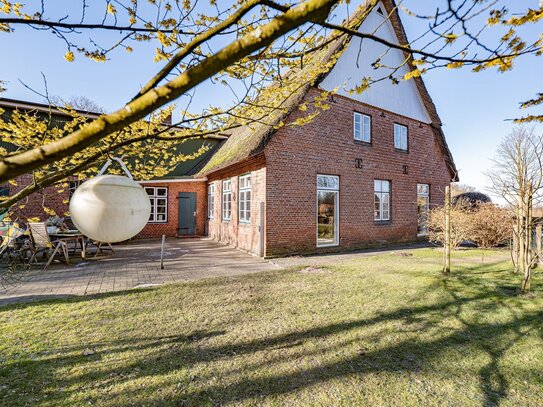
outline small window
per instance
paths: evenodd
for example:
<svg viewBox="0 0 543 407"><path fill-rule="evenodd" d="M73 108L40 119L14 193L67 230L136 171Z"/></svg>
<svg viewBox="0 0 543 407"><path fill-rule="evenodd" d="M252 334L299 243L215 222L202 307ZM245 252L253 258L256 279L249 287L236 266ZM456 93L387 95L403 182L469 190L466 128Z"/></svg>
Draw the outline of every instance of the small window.
<svg viewBox="0 0 543 407"><path fill-rule="evenodd" d="M407 126L395 123L394 126L394 145L396 149L407 151L408 149L408 130Z"/></svg>
<svg viewBox="0 0 543 407"><path fill-rule="evenodd" d="M382 221L390 221L390 181L384 180L374 180L374 220L379 222Z"/></svg>
<svg viewBox="0 0 543 407"><path fill-rule="evenodd" d="M146 191L149 197L151 205L151 211L148 223L167 223L168 195L168 189L164 187L145 187L145 191Z"/></svg>
<svg viewBox="0 0 543 407"><path fill-rule="evenodd" d="M371 117L367 115L356 112L354 112L354 139L360 141L371 143Z"/></svg>
<svg viewBox="0 0 543 407"><path fill-rule="evenodd" d="M229 221L231 217L231 180L224 180L222 184L222 217L223 221Z"/></svg>
<svg viewBox="0 0 543 407"><path fill-rule="evenodd" d="M238 203L239 207L239 222L244 223L249 223L251 218L251 178L250 174L239 177L239 199Z"/></svg>
<svg viewBox="0 0 543 407"><path fill-rule="evenodd" d="M210 184L209 186L208 184L208 217L209 219L213 219L214 215L214 204L215 186L214 184Z"/></svg>

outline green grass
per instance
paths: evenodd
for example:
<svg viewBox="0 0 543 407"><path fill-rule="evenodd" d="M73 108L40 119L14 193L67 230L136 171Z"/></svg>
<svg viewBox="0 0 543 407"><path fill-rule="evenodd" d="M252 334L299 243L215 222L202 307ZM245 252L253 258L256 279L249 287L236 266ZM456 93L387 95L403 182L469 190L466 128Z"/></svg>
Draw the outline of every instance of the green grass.
<svg viewBox="0 0 543 407"><path fill-rule="evenodd" d="M219 405L330 406L334 405L373 406L538 406L543 405L543 279L539 271L535 273L533 294L521 297L515 292L521 278L511 274L506 252L486 252L483 265L481 251L454 252L453 275L444 278L440 273L440 251L429 249L411 250L412 256L384 254L335 265L321 273L301 273L295 270L272 272L234 278L221 278L93 297L18 305L0 309L0 405L89 405L112 406L139 405Z"/></svg>

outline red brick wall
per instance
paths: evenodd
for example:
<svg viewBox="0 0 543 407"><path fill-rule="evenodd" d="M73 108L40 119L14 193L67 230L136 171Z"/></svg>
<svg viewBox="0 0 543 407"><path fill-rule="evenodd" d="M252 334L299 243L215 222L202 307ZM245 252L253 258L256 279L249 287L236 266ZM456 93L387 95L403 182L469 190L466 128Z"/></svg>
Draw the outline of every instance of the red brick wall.
<svg viewBox="0 0 543 407"><path fill-rule="evenodd" d="M219 241L248 251L257 254L260 252L259 223L259 208L260 202L265 202L266 188L266 171L262 157L237 165L233 168L213 174L209 177L208 183L215 185L214 206L213 218L208 220L208 235L213 238ZM238 190L238 176L251 173L251 219L250 223L239 223ZM231 207L231 219L228 221L222 221L222 181L226 179L231 179L232 202Z"/></svg>
<svg viewBox="0 0 543 407"><path fill-rule="evenodd" d="M46 220L53 214L48 214L44 211L44 207L54 211L59 217L66 217L69 209L68 199L69 195L68 186L51 186L30 195L22 200L12 207L14 214L14 218L18 217L23 222L30 218L38 218L41 222ZM17 177L15 185L10 185L10 197L32 183L32 175L27 174Z"/></svg>
<svg viewBox="0 0 543 407"><path fill-rule="evenodd" d="M430 125L380 110L341 96L334 96L329 109L320 113L312 122L304 126L283 127L272 137L265 150L267 186L267 214L266 255L277 255L296 252L311 252L329 250L316 248L316 174L338 175L340 179L340 248L352 248L384 243L413 240L417 238L417 182L431 185L431 206L442 204L444 196L444 188L451 178ZM387 224L376 224L373 219L373 179L391 180L391 222ZM353 137L353 110L372 116L372 143L368 145L355 141ZM395 122L408 126L409 153L394 150L393 126ZM362 169L354 168L357 157L363 160ZM319 92L313 88L305 98L311 99ZM295 120L301 113L297 110L289 120ZM408 175L403 174L403 165L408 165Z"/></svg>
<svg viewBox="0 0 543 407"><path fill-rule="evenodd" d="M196 235L202 236L205 235L205 227L207 207L207 202L206 181L179 182L169 182L165 181L141 184L143 186L164 187L168 187L168 219L167 223L148 223L136 238L152 238L161 237L162 233L169 237L176 237L178 225L178 196L179 192L196 192Z"/></svg>

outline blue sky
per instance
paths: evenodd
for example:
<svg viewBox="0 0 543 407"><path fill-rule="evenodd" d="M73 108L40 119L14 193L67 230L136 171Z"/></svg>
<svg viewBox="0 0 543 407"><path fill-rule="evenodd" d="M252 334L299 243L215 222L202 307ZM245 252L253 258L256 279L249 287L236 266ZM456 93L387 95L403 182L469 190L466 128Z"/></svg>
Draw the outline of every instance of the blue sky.
<svg viewBox="0 0 543 407"><path fill-rule="evenodd" d="M514 126L509 120L524 114L519 109L519 102L534 97L536 93L543 91L543 58L535 58L527 58L517 63L513 71L499 74L495 70L474 74L469 69L453 70L434 70L425 75L424 79L444 124L444 130L458 168L462 182L485 190L486 179L483 173L490 165L489 159L493 156L497 144ZM75 95L85 95L108 110L120 108L157 70L158 66L152 61L154 54L152 47L146 46L135 47L132 53L117 51L107 63L96 63L79 56L74 63L67 63L63 57L66 50L64 44L50 33L18 28L14 34L0 33L0 42L4 56L0 70L0 78L7 81L7 91L1 96L12 98L43 102L41 98L20 84L19 79L37 90L43 90L42 72L46 77L50 94L68 97ZM231 97L223 88L204 87L199 90L215 104ZM403 18L408 34L411 38L424 27L422 21L410 18ZM541 25L528 27L526 34L537 35L543 32ZM537 7L538 0L526 0L521 2L523 7L530 6ZM58 8L52 11L65 12L59 6L49 3ZM116 38L117 33L109 33Z"/></svg>

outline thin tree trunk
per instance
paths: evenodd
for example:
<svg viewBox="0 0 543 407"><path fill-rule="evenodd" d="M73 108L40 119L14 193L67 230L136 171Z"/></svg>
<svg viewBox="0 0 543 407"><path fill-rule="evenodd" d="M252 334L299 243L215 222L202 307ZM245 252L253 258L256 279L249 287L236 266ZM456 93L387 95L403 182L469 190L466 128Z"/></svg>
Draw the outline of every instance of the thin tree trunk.
<svg viewBox="0 0 543 407"><path fill-rule="evenodd" d="M450 186L446 186L445 191L445 220L444 257L443 274L449 274L451 270L451 243L450 239L451 225L450 219L451 213L451 199Z"/></svg>
<svg viewBox="0 0 543 407"><path fill-rule="evenodd" d="M526 215L525 228L525 235L526 235L524 255L524 276L521 288L521 292L525 293L529 292L531 288L531 271L533 266L532 257L532 232L533 234L532 225L532 186L529 184L525 211Z"/></svg>

